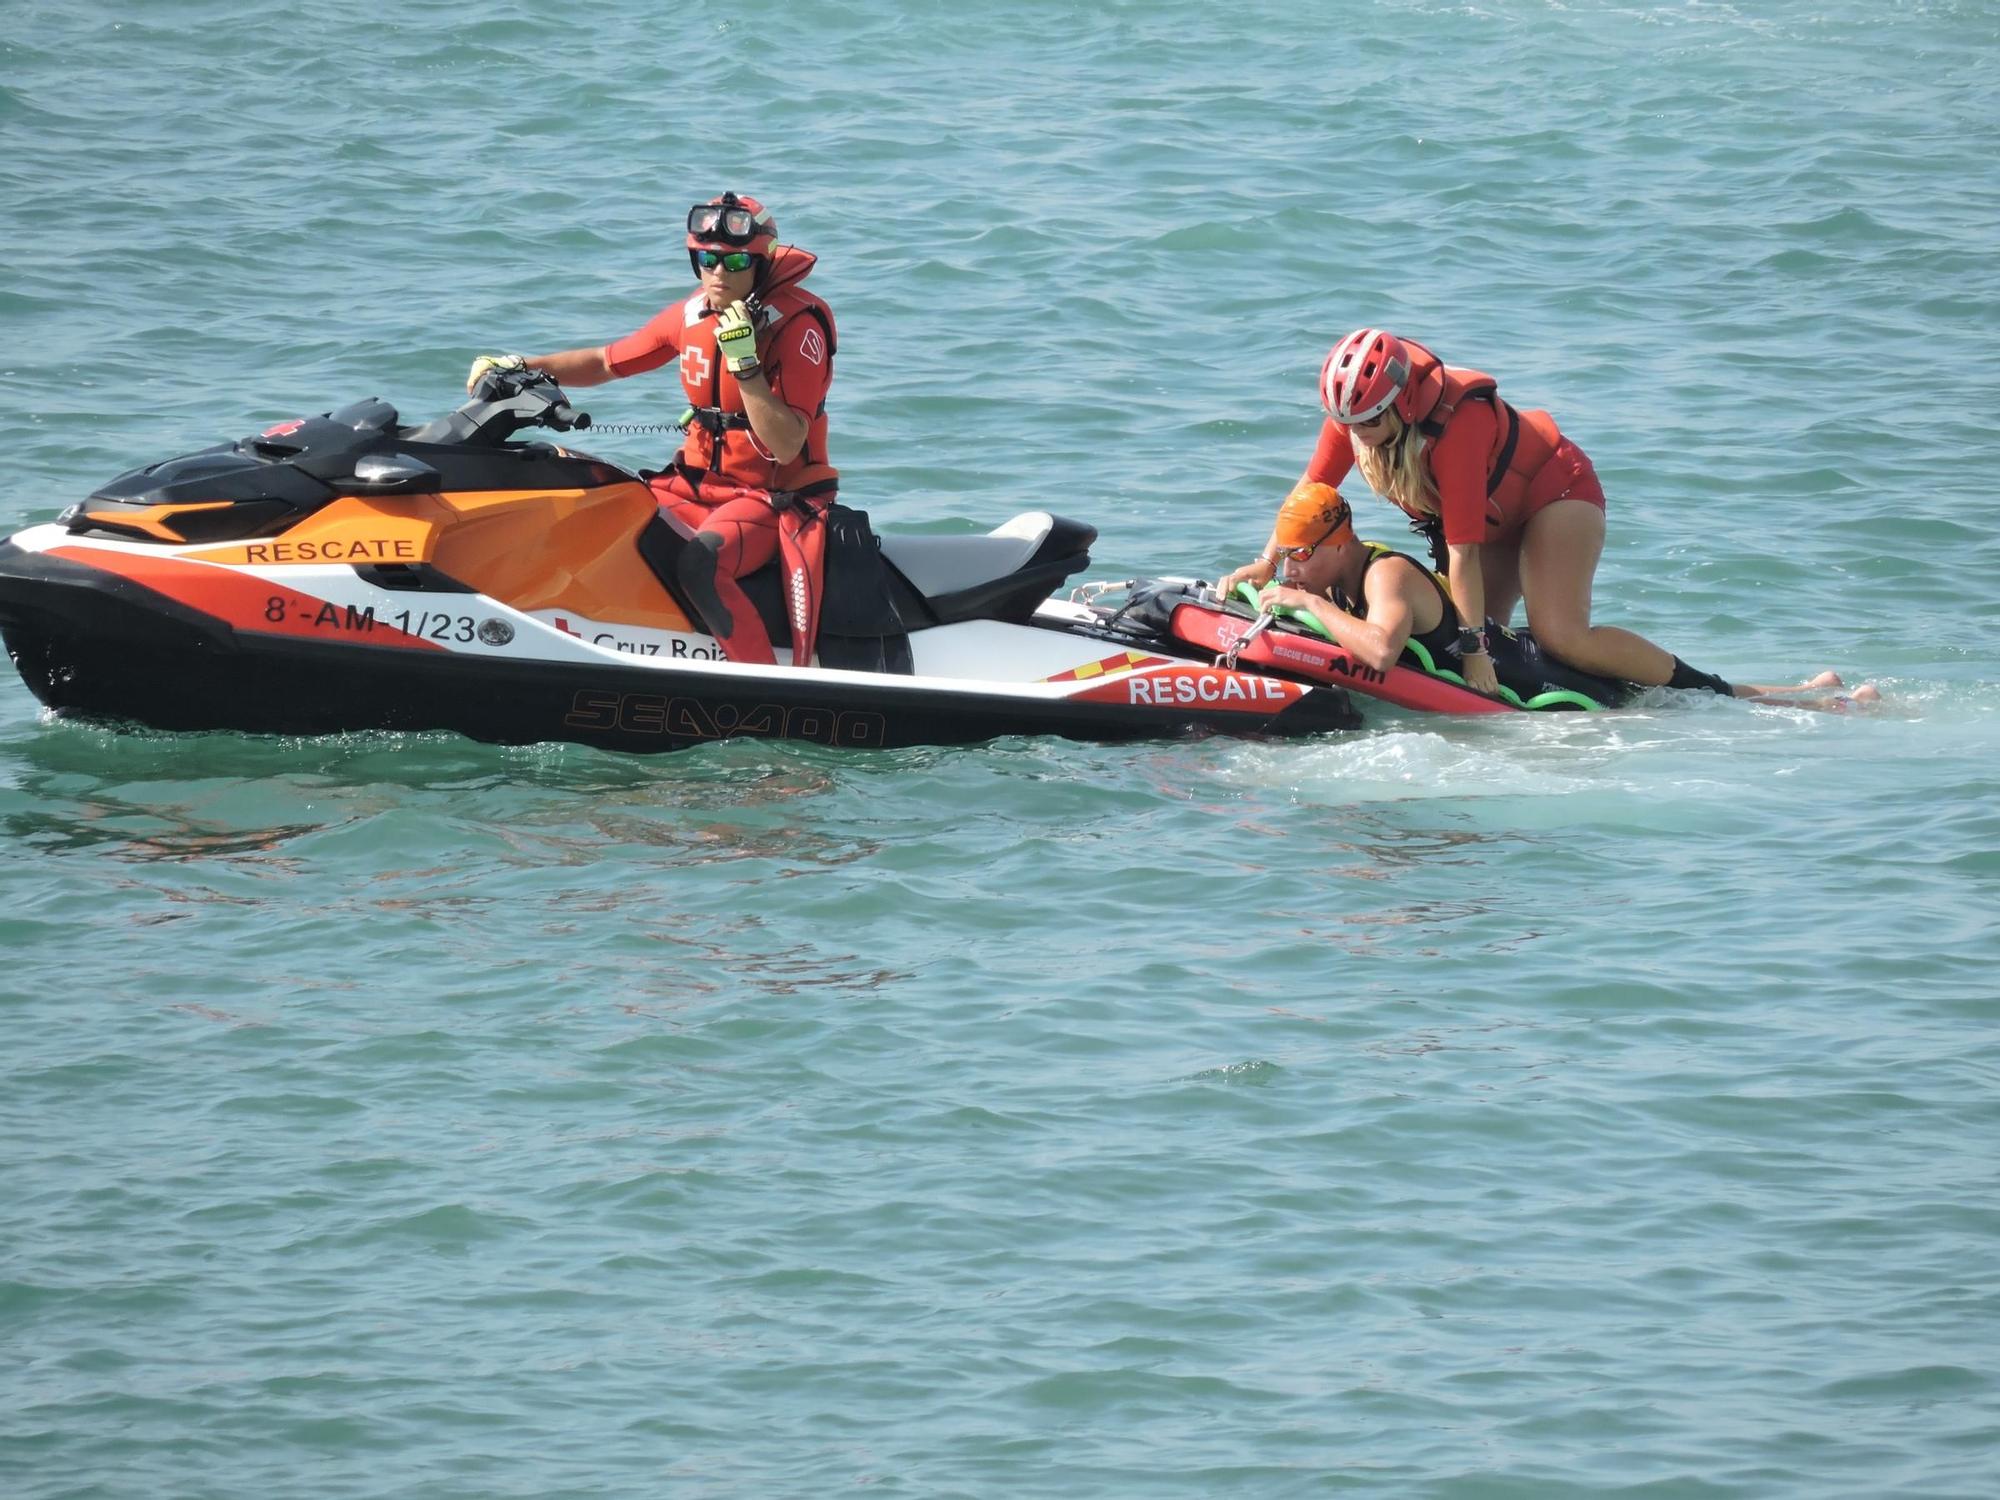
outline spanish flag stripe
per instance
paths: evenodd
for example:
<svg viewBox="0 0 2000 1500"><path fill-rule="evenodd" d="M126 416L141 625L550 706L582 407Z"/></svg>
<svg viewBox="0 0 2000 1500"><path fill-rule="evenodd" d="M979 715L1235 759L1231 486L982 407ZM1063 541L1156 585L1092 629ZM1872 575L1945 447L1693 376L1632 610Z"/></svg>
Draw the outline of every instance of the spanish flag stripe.
<svg viewBox="0 0 2000 1500"><path fill-rule="evenodd" d="M1090 680L1101 676L1128 671L1138 668L1167 665L1168 659L1130 650L1042 679L1049 683Z"/></svg>

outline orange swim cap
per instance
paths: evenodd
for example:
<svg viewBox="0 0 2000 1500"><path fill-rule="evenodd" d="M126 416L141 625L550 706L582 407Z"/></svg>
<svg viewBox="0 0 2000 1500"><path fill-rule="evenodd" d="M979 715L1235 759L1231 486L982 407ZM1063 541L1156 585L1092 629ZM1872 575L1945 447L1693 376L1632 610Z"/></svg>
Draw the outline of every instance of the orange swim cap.
<svg viewBox="0 0 2000 1500"><path fill-rule="evenodd" d="M1315 547L1324 543L1343 545L1355 540L1351 509L1333 486L1307 481L1296 486L1283 503L1278 514L1275 532L1275 545L1284 549Z"/></svg>

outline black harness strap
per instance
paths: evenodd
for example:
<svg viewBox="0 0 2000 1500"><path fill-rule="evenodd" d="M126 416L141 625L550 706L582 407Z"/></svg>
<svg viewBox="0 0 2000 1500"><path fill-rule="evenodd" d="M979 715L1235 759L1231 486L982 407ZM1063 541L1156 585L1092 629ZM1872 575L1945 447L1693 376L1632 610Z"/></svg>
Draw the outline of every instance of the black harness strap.
<svg viewBox="0 0 2000 1500"><path fill-rule="evenodd" d="M689 420L695 425L699 425L716 438L726 431L749 429L751 424L746 412L726 412L718 406L690 407L688 414Z"/></svg>
<svg viewBox="0 0 2000 1500"><path fill-rule="evenodd" d="M1495 495L1506 477L1518 446L1521 424L1518 411L1498 396L1495 390L1488 389L1470 393L1461 399L1488 402L1496 407L1496 415L1503 414L1507 425L1507 432L1499 452L1490 470L1486 486L1486 494L1489 499ZM1458 408L1455 404L1440 415L1434 412L1416 425L1418 430L1425 438L1434 441L1441 435L1450 416Z"/></svg>
<svg viewBox="0 0 2000 1500"><path fill-rule="evenodd" d="M1521 425L1519 413L1508 403L1490 395L1486 399L1493 400L1500 411L1504 412L1507 423L1507 434L1489 475L1486 492L1489 499L1496 494L1510 467L1518 444Z"/></svg>
<svg viewBox="0 0 2000 1500"><path fill-rule="evenodd" d="M1448 572L1449 554L1444 539L1441 517L1433 516L1410 516L1409 521L1410 530L1425 539L1432 558L1434 569L1439 572Z"/></svg>
<svg viewBox="0 0 2000 1500"><path fill-rule="evenodd" d="M839 482L837 477L828 477L794 490L771 491L771 500L774 510L782 511L795 506L805 508L802 503L837 492Z"/></svg>

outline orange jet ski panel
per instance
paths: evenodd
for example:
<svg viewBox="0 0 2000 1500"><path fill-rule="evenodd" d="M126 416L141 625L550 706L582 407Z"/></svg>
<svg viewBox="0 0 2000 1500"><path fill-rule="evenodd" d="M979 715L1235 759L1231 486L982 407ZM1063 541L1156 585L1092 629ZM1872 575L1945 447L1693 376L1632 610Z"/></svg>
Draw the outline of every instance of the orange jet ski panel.
<svg viewBox="0 0 2000 1500"><path fill-rule="evenodd" d="M277 536L237 542L186 554L194 559L240 566L416 564L430 561L437 532L454 518L451 511L434 495L389 497L346 497L306 516Z"/></svg>
<svg viewBox="0 0 2000 1500"><path fill-rule="evenodd" d="M241 566L430 564L462 584L522 611L564 609L589 619L680 631L697 631L638 553L637 536L658 512L655 499L644 484L626 482L587 489L476 491L439 495L344 497L303 518L280 535L186 554L200 560Z"/></svg>
<svg viewBox="0 0 2000 1500"><path fill-rule="evenodd" d="M635 481L585 489L533 492L467 492L440 497L454 517L436 545L431 560L440 571L486 595L523 611L568 610L590 619L678 631L697 631L638 552L638 535L658 514L657 502L647 485Z"/></svg>

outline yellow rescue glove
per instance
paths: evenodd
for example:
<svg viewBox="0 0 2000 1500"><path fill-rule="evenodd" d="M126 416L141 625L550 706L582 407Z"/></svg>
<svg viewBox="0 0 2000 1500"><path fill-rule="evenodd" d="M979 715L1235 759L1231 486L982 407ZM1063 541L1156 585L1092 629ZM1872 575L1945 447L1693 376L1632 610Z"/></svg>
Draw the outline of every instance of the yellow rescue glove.
<svg viewBox="0 0 2000 1500"><path fill-rule="evenodd" d="M464 387L469 395L482 377L494 370L522 370L526 368L525 356L517 354L483 355L473 361Z"/></svg>
<svg viewBox="0 0 2000 1500"><path fill-rule="evenodd" d="M738 299L719 315L717 331L718 347L731 374L740 381L758 375L761 369L756 343L756 328L745 303Z"/></svg>

